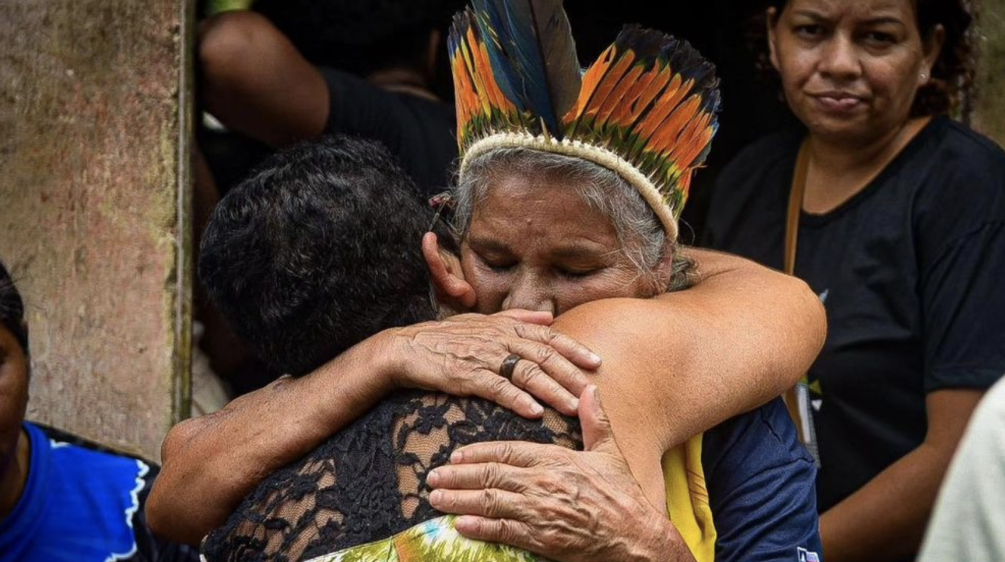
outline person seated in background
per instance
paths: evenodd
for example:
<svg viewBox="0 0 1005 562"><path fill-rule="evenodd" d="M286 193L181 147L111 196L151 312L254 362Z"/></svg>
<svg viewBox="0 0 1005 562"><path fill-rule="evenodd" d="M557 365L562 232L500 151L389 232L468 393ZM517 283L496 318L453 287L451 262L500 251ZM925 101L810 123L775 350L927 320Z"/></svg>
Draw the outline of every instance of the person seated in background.
<svg viewBox="0 0 1005 562"><path fill-rule="evenodd" d="M285 372L304 375L333 356L381 330L436 318L438 307L430 301L431 276L417 241L433 222L438 239L448 243L432 257L430 268L441 273L436 293L445 298L446 313L465 308L449 299L451 285L464 284L456 249L450 246L451 234L417 195L417 190L381 146L349 138L328 138L322 143L301 145L274 157L223 200L209 226L200 257L200 273L211 296L241 335L253 344L257 353ZM527 420L490 401L407 390L393 394L302 459L276 472L247 497L224 527L208 535L202 550L208 560L303 560L387 538L418 524L434 525L441 514L429 504L429 471L446 464L456 447L477 442L515 439L582 449L584 437L576 420L548 408L542 420ZM663 503L677 505L673 523L688 532L688 524L714 526L721 542L719 560L748 560L749 553L816 548L812 466L789 431L785 440L769 436L758 411L724 423L705 434L703 458L711 501L705 496L704 479L679 471L667 489L690 490ZM512 548L456 539L426 546L426 560L468 548L504 561L528 556ZM637 501L638 512L666 519L639 494L633 479L626 497ZM751 520L750 508L760 504L779 519ZM583 422L595 439L598 425L609 434L610 427L590 417ZM615 392L632 377L625 371L607 392ZM705 534L711 548L715 534Z"/></svg>
<svg viewBox="0 0 1005 562"><path fill-rule="evenodd" d="M970 562L994 562L1005 560L1005 507L1000 500L1005 494L1005 377L1001 377L987 392L972 415L940 489L917 561L922 562L938 562L955 559Z"/></svg>
<svg viewBox="0 0 1005 562"><path fill-rule="evenodd" d="M158 471L155 464L133 456L114 451L66 432L25 421L29 390L30 368L28 329L24 315L24 303L6 267L0 261L0 559L24 562L65 560L102 562L108 560L137 561L196 561L199 557L194 549L162 540L151 532L146 523L144 504Z"/></svg>
<svg viewBox="0 0 1005 562"><path fill-rule="evenodd" d="M445 191L456 150L453 107L434 92L438 55L442 50L440 28L457 6L446 0L257 0L250 11L228 11L213 16L201 24L198 49L202 81L200 94L207 110L230 130L241 132L276 148L333 131L375 139L387 146L427 196Z"/></svg>

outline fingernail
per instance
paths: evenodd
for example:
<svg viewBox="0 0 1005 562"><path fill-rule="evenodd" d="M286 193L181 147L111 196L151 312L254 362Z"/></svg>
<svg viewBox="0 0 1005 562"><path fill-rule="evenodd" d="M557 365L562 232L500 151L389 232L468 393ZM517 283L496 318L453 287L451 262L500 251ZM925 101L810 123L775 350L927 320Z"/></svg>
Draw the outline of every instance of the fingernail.
<svg viewBox="0 0 1005 562"><path fill-rule="evenodd" d="M573 398L567 403L569 404L569 408L573 411L578 411L580 403L579 399L575 398Z"/></svg>
<svg viewBox="0 0 1005 562"><path fill-rule="evenodd" d="M428 485L432 487L436 487L440 481L440 477L438 472L435 470L431 472L427 477L427 481Z"/></svg>
<svg viewBox="0 0 1005 562"><path fill-rule="evenodd" d="M600 356L593 352L590 352L589 356L589 360L594 363L598 364L602 362L602 360Z"/></svg>
<svg viewBox="0 0 1005 562"><path fill-rule="evenodd" d="M443 492L439 490L435 490L430 494L429 499L430 503L434 505L438 504L442 501Z"/></svg>
<svg viewBox="0 0 1005 562"><path fill-rule="evenodd" d="M535 402L536 403L532 403L530 407L532 414L537 415L541 415L544 411L543 407L539 404Z"/></svg>
<svg viewBox="0 0 1005 562"><path fill-rule="evenodd" d="M463 452L459 451L455 451L451 454L450 458L450 462L453 463L459 463L463 461Z"/></svg>

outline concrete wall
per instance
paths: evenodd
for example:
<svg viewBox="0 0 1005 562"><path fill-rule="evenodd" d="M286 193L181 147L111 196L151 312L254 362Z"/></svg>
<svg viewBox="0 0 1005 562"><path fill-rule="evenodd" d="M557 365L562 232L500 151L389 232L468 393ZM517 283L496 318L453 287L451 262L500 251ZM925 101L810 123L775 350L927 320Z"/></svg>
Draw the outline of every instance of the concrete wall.
<svg viewBox="0 0 1005 562"><path fill-rule="evenodd" d="M112 1L104 0L0 0L0 256L9 266L28 306L33 369L28 417L157 459L160 442L169 425L187 414L190 284L190 257L187 249L189 206L187 139L189 135L189 77L190 3L183 0Z"/></svg>
<svg viewBox="0 0 1005 562"><path fill-rule="evenodd" d="M979 64L977 79L977 96L973 122L974 128L995 139L1000 145L1005 146L1005 73L1005 0L981 0L980 5L979 24L978 28Z"/></svg>

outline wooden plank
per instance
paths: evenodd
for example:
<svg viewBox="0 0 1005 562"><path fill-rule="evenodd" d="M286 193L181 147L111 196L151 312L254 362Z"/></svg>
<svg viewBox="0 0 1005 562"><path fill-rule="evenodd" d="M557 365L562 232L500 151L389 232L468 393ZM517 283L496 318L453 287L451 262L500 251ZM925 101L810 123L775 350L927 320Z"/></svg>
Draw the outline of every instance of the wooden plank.
<svg viewBox="0 0 1005 562"><path fill-rule="evenodd" d="M977 91L975 109L972 118L974 128L997 141L1000 145L1005 146L1005 106L1002 102L1005 98L1005 0L981 0L976 38L978 49Z"/></svg>

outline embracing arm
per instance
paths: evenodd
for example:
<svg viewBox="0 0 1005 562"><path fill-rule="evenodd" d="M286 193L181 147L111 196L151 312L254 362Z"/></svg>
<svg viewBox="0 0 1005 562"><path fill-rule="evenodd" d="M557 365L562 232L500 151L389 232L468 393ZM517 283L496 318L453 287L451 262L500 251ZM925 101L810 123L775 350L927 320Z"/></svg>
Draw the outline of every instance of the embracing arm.
<svg viewBox="0 0 1005 562"><path fill-rule="evenodd" d="M296 378L284 377L259 390L236 399L216 413L184 421L170 430L162 446L162 469L145 507L150 525L159 535L177 542L197 544L207 532L223 524L242 499L269 474L299 458L365 412L395 388L406 386L489 399L526 417L540 417L543 411L531 395L496 374L504 356L513 353L541 362L521 361L521 377L535 380L525 388L566 414L575 414L578 403L556 380L571 388L586 388L586 376L577 368L594 369L600 360L578 343L543 326L551 321L550 314L513 311L492 316L472 315L385 331L364 341L308 375ZM547 376L534 376L536 370Z"/></svg>
<svg viewBox="0 0 1005 562"><path fill-rule="evenodd" d="M697 287L650 301L623 300L592 303L564 315L561 326L593 334L590 339L605 346L602 354L607 370L648 372L659 390L647 393L643 385L631 387L645 406L636 410L659 413L659 434L666 443L675 444L733 415L752 408L779 394L802 374L823 339L823 313L803 283L738 258L710 252L694 252L701 263L702 278ZM174 541L194 543L223 522L240 501L266 475L296 459L369 408L396 385L386 376L377 376L388 367L379 363L390 358L386 338L377 337L361 344L310 375L296 379L287 378L237 400L218 413L184 422L171 430L162 447L163 469L146 507L151 527ZM476 394L533 417L531 397L484 368L477 379L435 381L436 373L429 373L421 387L459 394ZM561 345L550 332L540 332L514 322L517 335ZM563 384L578 396L586 384L566 375ZM530 383L524 385L556 407L560 396L552 387L550 400ZM623 412L632 403L619 400L610 410ZM548 368L553 359L540 362L550 376L563 368ZM764 342L764 334L779 334L773 342ZM412 368L423 363L413 354ZM548 383L547 377L537 377L539 386ZM565 344L569 356L575 355L572 345ZM496 370L501 360L493 358L490 363ZM588 361L577 361L578 366L589 368ZM459 324L469 334L470 324ZM803 340L792 336L806 332Z"/></svg>
<svg viewBox="0 0 1005 562"><path fill-rule="evenodd" d="M274 471L309 451L328 436L334 428L344 427L389 391L386 380L376 376L368 365L373 352L380 355L369 339L307 377L295 378L285 376L259 390L235 399L220 411L184 421L172 428L162 444L162 469L146 504L146 512L150 526L159 535L177 542L197 544L208 531L222 524L244 496L259 482ZM316 402L322 398L333 406L325 408Z"/></svg>
<svg viewBox="0 0 1005 562"><path fill-rule="evenodd" d="M597 351L605 360L593 382L604 391L604 404L610 417L607 445L597 449L589 437L592 415L585 399L580 408L586 452L574 452L555 446L502 442L468 446L455 454L452 465L435 470L433 506L445 512L472 516L458 519L457 528L468 537L518 546L564 562L604 560L693 560L662 507L663 477L659 460L666 449L739 413L760 405L795 383L813 361L825 338L825 317L819 301L803 282L730 255L695 251L703 275L697 287L650 300L618 299L592 302L565 313L552 325Z"/></svg>
<svg viewBox="0 0 1005 562"><path fill-rule="evenodd" d="M804 282L736 256L705 250L688 250L699 264L700 281L692 288L648 300L618 299L595 301L575 308L557 319L553 327L584 343L605 359L599 373L612 373L614 392L607 392L606 406L616 426L623 417L638 420L639 412L646 412L646 423L664 451L734 416L757 407L780 395L804 374L822 347L826 334L826 317L821 303ZM624 450L633 447L617 432ZM604 389L603 375L597 384Z"/></svg>

